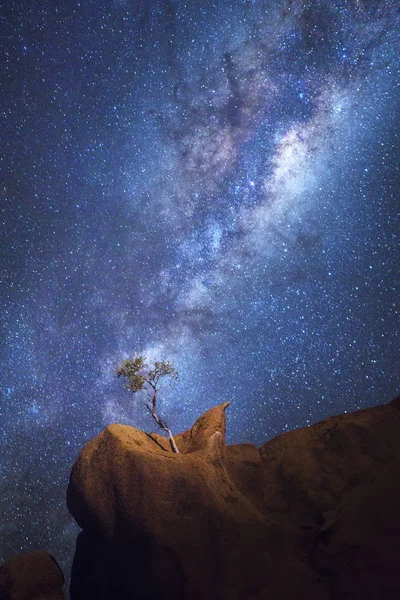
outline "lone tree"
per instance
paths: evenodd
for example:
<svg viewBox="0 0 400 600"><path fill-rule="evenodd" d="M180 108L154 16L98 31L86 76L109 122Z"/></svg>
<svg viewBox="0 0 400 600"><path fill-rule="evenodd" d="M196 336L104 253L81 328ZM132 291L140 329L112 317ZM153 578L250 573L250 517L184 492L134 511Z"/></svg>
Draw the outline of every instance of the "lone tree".
<svg viewBox="0 0 400 600"><path fill-rule="evenodd" d="M160 428L167 433L174 453L179 453L176 443L172 434L166 423L157 413L157 397L160 390L173 384L178 378L178 373L170 361L155 361L154 364L149 365L145 356L140 355L131 359L127 359L123 361L122 365L118 367L116 373L118 377L126 377L127 381L124 387L134 393L143 391L147 392L148 400L145 404L152 417Z"/></svg>

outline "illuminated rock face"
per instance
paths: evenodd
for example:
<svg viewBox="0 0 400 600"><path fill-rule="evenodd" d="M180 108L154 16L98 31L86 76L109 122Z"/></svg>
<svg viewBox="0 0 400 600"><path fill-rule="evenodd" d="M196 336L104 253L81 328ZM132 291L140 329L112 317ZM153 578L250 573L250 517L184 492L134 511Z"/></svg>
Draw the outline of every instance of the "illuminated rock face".
<svg viewBox="0 0 400 600"><path fill-rule="evenodd" d="M211 409L198 419L190 431L175 436L180 454L172 452L166 439L156 435L150 436L130 426L112 425L87 444L73 467L68 492L68 508L83 530L78 539L72 574L71 599L148 599L228 600L357 599L400 598L400 587L396 570L400 555L398 540L400 535L400 413L397 400L387 405L330 418L315 425L278 436L259 449L250 444L225 446L225 404Z"/></svg>
<svg viewBox="0 0 400 600"><path fill-rule="evenodd" d="M44 551L37 551L18 555L6 561L0 569L0 596L1 600L64 600L64 595L62 590L64 582L64 577L60 568L54 558Z"/></svg>

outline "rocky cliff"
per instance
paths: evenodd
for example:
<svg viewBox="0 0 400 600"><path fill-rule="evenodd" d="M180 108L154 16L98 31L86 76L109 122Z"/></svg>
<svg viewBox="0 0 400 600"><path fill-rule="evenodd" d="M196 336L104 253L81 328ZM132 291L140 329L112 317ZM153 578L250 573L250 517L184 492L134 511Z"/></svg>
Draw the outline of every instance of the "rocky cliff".
<svg viewBox="0 0 400 600"><path fill-rule="evenodd" d="M400 598L400 582L397 575L400 549L400 399L390 404L330 418L315 425L278 436L259 449L250 444L225 446L225 404L215 407L201 416L190 430L175 437L181 454L172 453L167 440L159 435L149 435L129 426L111 425L86 445L73 468L68 489L68 508L83 530L78 539L72 574L71 600L112 599L259 600L329 600L388 600Z"/></svg>

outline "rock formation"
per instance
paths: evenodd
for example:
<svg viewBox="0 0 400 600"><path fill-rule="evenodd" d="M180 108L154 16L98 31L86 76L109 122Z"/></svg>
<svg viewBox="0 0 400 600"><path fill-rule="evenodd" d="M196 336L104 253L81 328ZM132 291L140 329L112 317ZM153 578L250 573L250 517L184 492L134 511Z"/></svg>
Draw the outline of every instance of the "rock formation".
<svg viewBox="0 0 400 600"><path fill-rule="evenodd" d="M151 599L220 600L302 600L372 600L400 598L400 582L395 568L400 557L400 404L398 398L390 404L330 418L315 425L280 435L259 449L250 444L225 446L225 403L208 411L189 430L175 437L181 454L172 453L167 439L155 434L149 435L129 426L111 425L86 445L73 468L68 490L68 508L83 530L78 539L72 574L71 600Z"/></svg>
<svg viewBox="0 0 400 600"><path fill-rule="evenodd" d="M0 596L1 600L64 600L64 595L62 589L64 582L64 577L60 568L54 558L44 551L38 551L18 555L5 562L0 569Z"/></svg>

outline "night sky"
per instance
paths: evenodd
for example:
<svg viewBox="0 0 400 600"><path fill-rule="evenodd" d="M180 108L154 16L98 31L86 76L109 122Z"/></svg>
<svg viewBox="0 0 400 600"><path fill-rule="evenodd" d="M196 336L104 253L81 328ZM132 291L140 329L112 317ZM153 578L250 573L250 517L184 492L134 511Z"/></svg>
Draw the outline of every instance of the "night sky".
<svg viewBox="0 0 400 600"><path fill-rule="evenodd" d="M78 530L64 503L70 469L82 446L109 423L123 422L154 431L150 416L114 375L120 361L139 352L171 360L181 375L177 387L164 395L160 410L174 433L187 429L205 409L229 399L227 441L261 443L281 432L314 423L328 416L386 402L399 393L399 152L399 76L400 20L397 0L216 0L212 2L173 0L25 0L7 3L2 15L2 164L0 450L0 558L39 548L50 551L67 571Z"/></svg>

